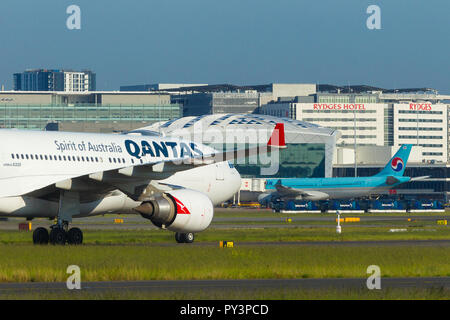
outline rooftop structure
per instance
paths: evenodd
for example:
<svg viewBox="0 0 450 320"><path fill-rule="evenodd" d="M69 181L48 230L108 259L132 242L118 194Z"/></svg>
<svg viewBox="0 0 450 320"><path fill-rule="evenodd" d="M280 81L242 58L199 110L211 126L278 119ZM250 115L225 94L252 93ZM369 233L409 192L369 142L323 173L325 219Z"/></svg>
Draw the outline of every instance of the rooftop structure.
<svg viewBox="0 0 450 320"><path fill-rule="evenodd" d="M335 147L335 142L339 135L338 131L305 122L288 119L282 119L270 116L249 114L216 114L212 115L192 116L153 124L145 129L169 135L189 138L212 146L217 149L222 150L229 147L241 149L247 144L265 144L277 123L284 123L287 148L280 151L279 158L249 158L244 162L237 162L238 171L245 177L318 177L331 176L333 154ZM276 163L277 169L275 173L269 170ZM260 171L260 165L269 171Z"/></svg>
<svg viewBox="0 0 450 320"><path fill-rule="evenodd" d="M209 86L206 84L178 84L170 83L172 84L166 83L159 83L155 84L151 84L133 85L120 86L120 91L154 91L175 90L182 89L188 87L200 87Z"/></svg>

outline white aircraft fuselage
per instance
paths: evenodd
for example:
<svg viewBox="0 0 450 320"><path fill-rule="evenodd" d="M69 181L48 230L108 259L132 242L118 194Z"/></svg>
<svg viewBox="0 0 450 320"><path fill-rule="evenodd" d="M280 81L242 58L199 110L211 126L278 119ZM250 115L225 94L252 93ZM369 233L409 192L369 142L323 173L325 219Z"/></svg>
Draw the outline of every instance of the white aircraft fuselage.
<svg viewBox="0 0 450 320"><path fill-rule="evenodd" d="M183 188L194 190L205 194L215 206L231 197L240 189L240 174L226 161L197 166L182 161L208 154L215 153L212 148L191 142L169 137L161 137L156 135L104 134L40 131L24 131L12 129L0 129L0 216L37 217L56 217L60 204L57 197L59 191L78 192L80 201L79 213L73 217L113 213L137 213L132 209L137 207L146 196L172 189ZM149 190L135 193L138 186L150 186Z"/></svg>

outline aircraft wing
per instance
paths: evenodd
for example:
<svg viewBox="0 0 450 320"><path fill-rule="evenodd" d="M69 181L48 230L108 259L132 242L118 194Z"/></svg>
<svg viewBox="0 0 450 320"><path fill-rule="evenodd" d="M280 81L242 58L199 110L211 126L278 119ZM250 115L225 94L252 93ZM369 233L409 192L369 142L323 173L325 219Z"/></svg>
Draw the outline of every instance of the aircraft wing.
<svg viewBox="0 0 450 320"><path fill-rule="evenodd" d="M330 196L326 193L314 190L302 190L284 186L280 182L275 185L277 192L281 197L286 198L292 197L293 198L298 198L300 195L302 199L311 200L317 200L326 199Z"/></svg>
<svg viewBox="0 0 450 320"><path fill-rule="evenodd" d="M430 178L430 176L421 176L419 177L412 177L410 181L419 181L424 180Z"/></svg>
<svg viewBox="0 0 450 320"><path fill-rule="evenodd" d="M306 194L306 193L300 190L297 190L293 188L284 186L280 184L277 183L275 186L278 193L280 195L284 197L294 196Z"/></svg>
<svg viewBox="0 0 450 320"><path fill-rule="evenodd" d="M430 177L431 176L423 176L410 178L410 180L407 180L405 181L403 176L399 178L400 177L391 176L387 176L386 181L385 183L388 185L393 185L398 183L401 182L399 179L403 179L402 183L406 182L417 181L421 181L426 179Z"/></svg>
<svg viewBox="0 0 450 320"><path fill-rule="evenodd" d="M395 178L397 177L392 176L388 176L386 179L386 185L393 185L401 181L398 180L400 179Z"/></svg>

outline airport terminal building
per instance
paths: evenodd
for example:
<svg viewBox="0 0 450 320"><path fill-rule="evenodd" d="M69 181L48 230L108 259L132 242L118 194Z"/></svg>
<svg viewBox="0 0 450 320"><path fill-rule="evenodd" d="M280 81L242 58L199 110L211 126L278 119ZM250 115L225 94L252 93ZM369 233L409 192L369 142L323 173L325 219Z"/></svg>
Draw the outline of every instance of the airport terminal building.
<svg viewBox="0 0 450 320"><path fill-rule="evenodd" d="M0 128L12 128L40 130L45 128L48 123L54 122L58 124L59 130L66 131L93 132L103 132L126 131L149 125L155 122L177 118L182 116L182 111L179 105L171 103L170 95L148 92L104 92L100 91L90 92L68 92L60 91L56 92L40 91L25 92L21 91L0 91Z"/></svg>

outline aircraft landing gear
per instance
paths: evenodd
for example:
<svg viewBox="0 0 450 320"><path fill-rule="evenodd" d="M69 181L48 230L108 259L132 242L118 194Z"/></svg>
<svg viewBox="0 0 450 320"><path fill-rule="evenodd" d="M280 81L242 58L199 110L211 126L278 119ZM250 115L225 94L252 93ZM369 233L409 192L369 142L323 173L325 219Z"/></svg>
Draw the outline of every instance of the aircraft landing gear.
<svg viewBox="0 0 450 320"><path fill-rule="evenodd" d="M41 227L36 229L33 234L33 244L46 244L50 243L53 245L65 245L67 243L71 245L80 245L83 241L83 236L82 231L78 228L73 228L69 229L69 224L72 220L72 216L79 214L79 208L80 204L79 199L79 194L75 192L61 191L58 211L57 222L55 225L51 226L51 230L49 234L47 229Z"/></svg>
<svg viewBox="0 0 450 320"><path fill-rule="evenodd" d="M49 243L53 245L64 245L67 243L70 245L81 245L83 241L83 234L80 229L75 227L70 229L67 231L62 227L56 224L57 225L52 226L49 234L48 230L42 227L37 228L33 233L33 244L38 245L45 245Z"/></svg>
<svg viewBox="0 0 450 320"><path fill-rule="evenodd" d="M64 245L67 243L70 245L78 245L82 244L83 240L83 235L82 231L78 228L74 227L69 229L67 224L69 223L65 222L61 224L56 224L52 226L49 238L51 244L56 245Z"/></svg>
<svg viewBox="0 0 450 320"><path fill-rule="evenodd" d="M49 240L52 245L65 245L67 239L66 232L63 228L57 225L55 225L51 228Z"/></svg>
<svg viewBox="0 0 450 320"><path fill-rule="evenodd" d="M75 228L71 228L67 233L67 240L68 244L74 245L78 245L82 244L83 240L83 235L82 231L78 228L74 227Z"/></svg>
<svg viewBox="0 0 450 320"><path fill-rule="evenodd" d="M44 245L48 244L49 240L49 234L48 230L42 227L38 227L33 233L33 244L38 245Z"/></svg>
<svg viewBox="0 0 450 320"><path fill-rule="evenodd" d="M179 243L192 243L194 240L194 233L176 233L175 236L176 241Z"/></svg>

